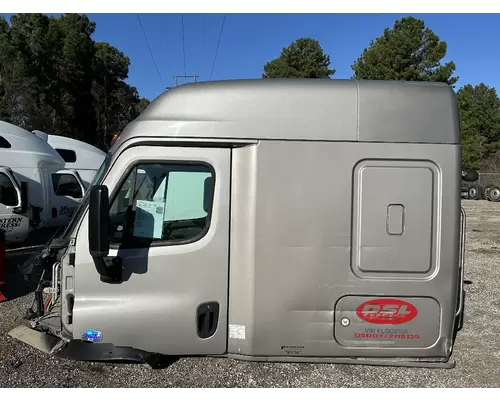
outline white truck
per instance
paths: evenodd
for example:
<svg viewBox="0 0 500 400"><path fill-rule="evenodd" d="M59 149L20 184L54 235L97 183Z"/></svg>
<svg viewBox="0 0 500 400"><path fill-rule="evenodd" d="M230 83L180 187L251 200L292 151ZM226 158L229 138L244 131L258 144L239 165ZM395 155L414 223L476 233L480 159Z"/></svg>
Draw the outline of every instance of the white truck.
<svg viewBox="0 0 500 400"><path fill-rule="evenodd" d="M65 169L65 162L57 152L49 144L33 134L21 128L6 122L0 121L0 229L5 231L6 243L10 245L18 245L24 243L31 231L43 229L51 231L68 223L77 205L83 197L85 190L84 184L77 171Z"/></svg>
<svg viewBox="0 0 500 400"><path fill-rule="evenodd" d="M94 146L82 141L67 137L58 135L48 134L39 130L33 130L34 134L48 143L61 156L65 163L65 168L76 170L79 174L86 187L88 187L96 173L99 166L103 163L106 153Z"/></svg>

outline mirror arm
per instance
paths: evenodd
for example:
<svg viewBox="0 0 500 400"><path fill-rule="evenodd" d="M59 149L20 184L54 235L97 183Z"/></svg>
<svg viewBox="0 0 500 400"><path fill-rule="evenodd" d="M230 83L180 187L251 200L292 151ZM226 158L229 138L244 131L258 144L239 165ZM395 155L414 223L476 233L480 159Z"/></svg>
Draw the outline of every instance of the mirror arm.
<svg viewBox="0 0 500 400"><path fill-rule="evenodd" d="M93 257L93 258L95 265L96 268L98 272L101 276L106 276L108 272L107 269L106 263L103 257Z"/></svg>
<svg viewBox="0 0 500 400"><path fill-rule="evenodd" d="M123 268L122 259L119 257L112 258L111 260L107 260L103 257L93 257L96 269L100 276L100 280L105 283L118 283L122 281L122 276Z"/></svg>

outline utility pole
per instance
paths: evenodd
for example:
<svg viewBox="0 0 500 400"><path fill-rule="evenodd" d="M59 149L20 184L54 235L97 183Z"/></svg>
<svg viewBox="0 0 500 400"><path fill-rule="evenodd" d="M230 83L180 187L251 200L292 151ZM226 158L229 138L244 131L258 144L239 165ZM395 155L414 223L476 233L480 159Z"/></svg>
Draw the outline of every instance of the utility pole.
<svg viewBox="0 0 500 400"><path fill-rule="evenodd" d="M175 75L173 76L175 85L173 86L177 86L178 84L178 78L193 78L195 84L197 81L198 75L194 74L195 75ZM171 88L172 87L166 87L167 90Z"/></svg>

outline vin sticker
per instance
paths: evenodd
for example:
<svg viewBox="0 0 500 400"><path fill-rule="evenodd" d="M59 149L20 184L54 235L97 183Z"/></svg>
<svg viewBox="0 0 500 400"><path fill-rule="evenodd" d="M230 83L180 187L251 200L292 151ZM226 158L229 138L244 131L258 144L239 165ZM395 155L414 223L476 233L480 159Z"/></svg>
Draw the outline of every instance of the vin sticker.
<svg viewBox="0 0 500 400"><path fill-rule="evenodd" d="M244 340L245 338L245 326L243 325L229 325L229 337L233 339L239 339Z"/></svg>

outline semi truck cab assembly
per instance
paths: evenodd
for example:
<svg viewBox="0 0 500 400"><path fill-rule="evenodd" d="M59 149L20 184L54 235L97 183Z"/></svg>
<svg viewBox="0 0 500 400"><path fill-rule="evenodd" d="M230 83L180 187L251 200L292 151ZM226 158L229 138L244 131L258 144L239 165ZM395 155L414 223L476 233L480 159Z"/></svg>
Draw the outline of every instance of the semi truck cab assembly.
<svg viewBox="0 0 500 400"><path fill-rule="evenodd" d="M451 368L454 341L463 324L466 217L459 200L463 182L470 179L462 174L460 134L456 97L449 85L427 82L282 79L195 83L179 86L159 96L118 136L68 225L50 241L43 253L21 267L27 278L40 282L28 324L12 330L10 335L44 351L77 360L145 362L157 368L183 356L227 357L246 361L338 363Z"/></svg>

